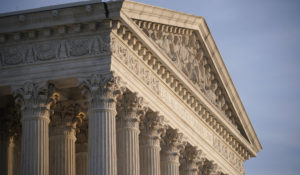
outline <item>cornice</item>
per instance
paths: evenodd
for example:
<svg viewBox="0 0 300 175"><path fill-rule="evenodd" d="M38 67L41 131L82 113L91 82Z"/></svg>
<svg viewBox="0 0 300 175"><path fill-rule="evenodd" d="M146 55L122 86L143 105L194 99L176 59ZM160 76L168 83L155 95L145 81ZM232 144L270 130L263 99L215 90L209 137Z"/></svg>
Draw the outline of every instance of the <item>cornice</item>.
<svg viewBox="0 0 300 175"><path fill-rule="evenodd" d="M212 36L205 20L204 21L203 17L199 24L198 33L205 42L205 43L209 49L209 52L215 65L216 65L218 74L219 74L226 91L235 110L240 118L242 124L250 141L254 147L253 147L257 153L258 152L262 149L262 147L260 143L247 113L234 85L232 80L227 69L220 53Z"/></svg>
<svg viewBox="0 0 300 175"><path fill-rule="evenodd" d="M199 23L202 18L202 17L197 16L180 12L164 8L153 6L146 4L130 1L128 0L123 2L122 8L122 12L126 13L127 16L131 18L148 21L159 21L164 24L187 28L192 29L197 29L197 26L195 26L195 23Z"/></svg>
<svg viewBox="0 0 300 175"><path fill-rule="evenodd" d="M31 30L41 28L45 28L55 26L72 24L77 23L84 23L90 21L97 21L101 20L106 19L104 4L97 1L93 1L89 3L74 3L56 6L52 6L48 7L29 10L10 13L2 14L0 16L0 34L18 32L27 30Z"/></svg>

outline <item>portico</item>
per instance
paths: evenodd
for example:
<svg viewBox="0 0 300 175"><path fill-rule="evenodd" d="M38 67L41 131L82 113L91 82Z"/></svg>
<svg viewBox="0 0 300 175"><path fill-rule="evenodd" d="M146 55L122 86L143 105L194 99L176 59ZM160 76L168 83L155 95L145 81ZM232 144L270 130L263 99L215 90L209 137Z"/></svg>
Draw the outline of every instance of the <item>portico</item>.
<svg viewBox="0 0 300 175"><path fill-rule="evenodd" d="M220 174L237 175L245 174L243 163L251 157L255 157L261 146L211 35L204 19L200 17L129 1L100 3L92 1L8 14L0 16L0 61L1 135L1 173L7 174L38 175L74 174L107 175L212 175Z"/></svg>

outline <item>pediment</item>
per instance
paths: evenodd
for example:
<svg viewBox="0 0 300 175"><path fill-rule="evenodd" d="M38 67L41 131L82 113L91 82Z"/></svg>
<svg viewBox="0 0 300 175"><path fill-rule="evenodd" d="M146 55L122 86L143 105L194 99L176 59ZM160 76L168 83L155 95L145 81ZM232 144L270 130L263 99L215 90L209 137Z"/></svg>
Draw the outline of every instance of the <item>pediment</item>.
<svg viewBox="0 0 300 175"><path fill-rule="evenodd" d="M240 134L257 153L262 148L254 130L240 99L236 91L225 66L214 42L209 32L209 30L203 18L185 14L169 10L128 1L125 1L122 8L121 18L123 23L128 25L130 30L136 34L141 35L140 38L148 38L143 43L151 42L151 45L155 45L158 51L165 56L168 60L183 76L205 99L209 104L215 108L227 123L237 130ZM174 16L173 20L170 16ZM134 5L130 3L135 3Z"/></svg>
<svg viewBox="0 0 300 175"><path fill-rule="evenodd" d="M134 21L140 28L160 49L160 51L165 53L172 64L185 75L185 78L189 80L206 99L220 111L227 120L231 123L233 127L236 127L241 134L249 141L244 129L241 124L240 120L233 108L225 89L216 70L216 68L207 52L207 50L201 40L197 35L197 31L190 30L174 26L166 25L145 21L137 20L133 19Z"/></svg>

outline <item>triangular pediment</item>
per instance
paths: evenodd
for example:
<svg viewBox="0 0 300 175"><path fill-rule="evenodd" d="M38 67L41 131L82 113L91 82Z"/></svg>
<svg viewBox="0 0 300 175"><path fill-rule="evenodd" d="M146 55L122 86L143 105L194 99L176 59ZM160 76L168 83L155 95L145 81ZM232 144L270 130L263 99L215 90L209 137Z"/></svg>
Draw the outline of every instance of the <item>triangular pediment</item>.
<svg viewBox="0 0 300 175"><path fill-rule="evenodd" d="M188 30L183 28L179 28L175 26L165 25L144 21L134 20L145 34L159 47L161 51L165 53L172 64L185 75L185 76L198 90L202 94L220 111L221 111L231 124L238 129L241 134L248 140L248 138L235 111L234 110L227 94L224 86L220 80L220 78L212 61L206 50L207 50L197 35L197 31ZM158 27L151 27L155 25ZM182 30L180 31L174 31L176 30Z"/></svg>
<svg viewBox="0 0 300 175"><path fill-rule="evenodd" d="M232 125L232 126L237 128L240 133L249 141L247 134L242 125L240 120L232 106L225 88L216 70L216 68L211 59L204 44L198 36L196 31L186 29L173 26L138 20L134 20L135 22L146 35L159 47L161 51L165 53L172 64L186 76L186 77L211 104L215 106Z"/></svg>
<svg viewBox="0 0 300 175"><path fill-rule="evenodd" d="M122 8L121 17L124 24L128 25L128 28L138 35L142 34L141 38L147 38L145 43L150 42L158 48L159 52L165 55L170 63L179 70L185 79L196 88L201 95L212 105L231 126L237 130L240 134L257 153L262 148L254 130L240 99L236 91L218 50L209 32L209 30L203 18L185 14L169 10L129 1L125 1Z"/></svg>

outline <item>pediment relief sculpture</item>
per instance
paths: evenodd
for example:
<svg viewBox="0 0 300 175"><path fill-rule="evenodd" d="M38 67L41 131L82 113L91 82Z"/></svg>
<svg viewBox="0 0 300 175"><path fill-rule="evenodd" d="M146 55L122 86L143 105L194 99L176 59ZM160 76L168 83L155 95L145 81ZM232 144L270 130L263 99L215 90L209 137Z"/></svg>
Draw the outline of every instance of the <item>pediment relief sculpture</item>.
<svg viewBox="0 0 300 175"><path fill-rule="evenodd" d="M187 78L198 88L200 92L225 115L227 120L228 120L242 133L242 128L239 121L238 117L234 115L233 109L231 109L231 105L226 98L226 94L224 91L223 85L218 81L218 76L213 67L212 63L210 63L210 59L206 53L199 40L195 31L185 29L181 28L176 28L172 26L163 25L147 22L135 20L135 21L146 35L154 41L163 52L167 55L170 60L178 69L182 71Z"/></svg>

